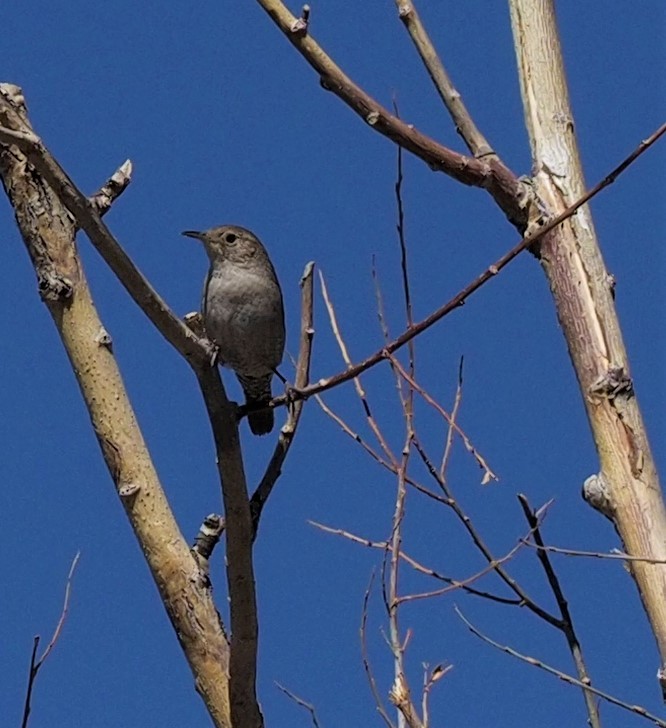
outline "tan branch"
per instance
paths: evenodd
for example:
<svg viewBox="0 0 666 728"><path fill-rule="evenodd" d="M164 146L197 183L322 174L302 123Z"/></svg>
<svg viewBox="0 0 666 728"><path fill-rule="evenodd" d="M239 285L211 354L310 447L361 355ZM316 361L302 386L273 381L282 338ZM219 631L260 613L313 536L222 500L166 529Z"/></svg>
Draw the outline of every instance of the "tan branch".
<svg viewBox="0 0 666 728"><path fill-rule="evenodd" d="M177 317L132 262L105 225L96 206L79 190L33 131L25 117L20 114L12 100L13 96L22 99L20 89L10 84L0 84L0 143L13 146L21 151L58 197L61 203L76 220L76 225L84 231L103 258L138 305L170 343L192 364L211 360L214 351L207 341L198 339L188 327Z"/></svg>
<svg viewBox="0 0 666 728"><path fill-rule="evenodd" d="M460 94L455 88L419 16L413 0L395 0L400 19L404 24L427 71L431 78L440 97L444 103L458 131L471 153L477 158L496 154L492 148L476 126L464 103Z"/></svg>
<svg viewBox="0 0 666 728"><path fill-rule="evenodd" d="M666 566L659 562L666 558L666 509L655 463L634 388L629 363L614 303L614 287L601 253L589 207L582 207L575 216L543 239L539 248L540 260L548 281L578 381L600 460L600 478L607 490L608 508L627 553L649 557L654 562L628 562L659 647L662 674L666 664ZM511 16L526 124L532 148L535 190L548 215L559 217L574 201L581 198L585 185L576 139L554 9L553 0L510 0ZM665 131L665 125L650 138L654 139ZM666 681L661 684L666 699Z"/></svg>
<svg viewBox="0 0 666 728"><path fill-rule="evenodd" d="M230 620L229 690L231 725L252 728L263 728L263 719L257 699L256 685L258 643L258 618L253 559L254 531L238 429L238 409L235 403L228 401L217 366L207 365L197 370L197 376L208 414L214 438L225 513L226 573L230 606L229 610Z"/></svg>
<svg viewBox="0 0 666 728"><path fill-rule="evenodd" d="M75 224L58 197L62 189L54 190L41 173L43 169L59 170L39 141L35 140L26 118L19 88L2 84L0 93L0 175L16 214L18 225L38 276L40 291L63 342L85 402L106 463L125 511L139 542L181 645L195 677L196 689L202 696L216 726L230 728L228 689L228 665L229 649L208 585L177 526L137 423L106 333L95 309L74 242ZM37 163L34 167L15 143L10 125L15 125L17 137L28 137L27 147ZM88 199L79 200L77 191L67 188L66 197L89 211Z"/></svg>

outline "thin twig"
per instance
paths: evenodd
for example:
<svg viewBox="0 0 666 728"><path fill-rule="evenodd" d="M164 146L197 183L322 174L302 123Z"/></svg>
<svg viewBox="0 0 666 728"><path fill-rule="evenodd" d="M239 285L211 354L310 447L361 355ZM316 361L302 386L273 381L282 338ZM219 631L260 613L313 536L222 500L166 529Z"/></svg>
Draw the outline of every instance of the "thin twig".
<svg viewBox="0 0 666 728"><path fill-rule="evenodd" d="M438 484L446 496L446 505L451 508L477 548L488 562L492 563L497 561L481 536L471 519L453 496L453 492L449 485L443 480L422 446L418 438L414 438L413 444L431 476ZM520 599L521 606L525 606L538 616L556 628L560 629L560 620L538 605L500 564L496 564L495 571L500 578ZM550 505L549 501L539 512L543 512Z"/></svg>
<svg viewBox="0 0 666 728"><path fill-rule="evenodd" d="M515 606L522 604L521 600L502 597L472 588L468 585L487 572L487 569L461 581L443 575L431 568L423 565L401 550L400 557L417 572L449 584L452 589L460 589L472 595L488 599L503 604ZM309 524L327 533L340 536L360 545L380 550L384 552L389 548L389 541L373 541L356 535L342 529L330 527L315 521L308 520ZM501 561L505 560L504 556Z"/></svg>
<svg viewBox="0 0 666 728"><path fill-rule="evenodd" d="M450 416L451 421L448 428L446 440L439 472L441 478L446 482L446 473L451 455L454 436L454 430L457 423L457 419L462 400L463 376L463 370L464 358L461 356L459 364L458 375L458 379L454 401Z"/></svg>
<svg viewBox="0 0 666 728"><path fill-rule="evenodd" d="M422 22L414 4L414 0L395 0L400 19L405 26L425 67L433 82L440 97L444 103L459 133L471 153L477 158L496 154L476 126L464 103L460 94L455 88L443 65L441 60Z"/></svg>
<svg viewBox="0 0 666 728"><path fill-rule="evenodd" d="M376 684L370 661L366 638L368 609L369 600L376 572L372 571L368 585L364 594L360 627L359 631L363 666L368 682L371 691L378 711L388 728L395 728L394 724L384 706Z"/></svg>
<svg viewBox="0 0 666 728"><path fill-rule="evenodd" d="M359 377L353 379L356 392L364 411L368 423L386 457L393 463L397 465L397 460L376 421L373 415L365 392ZM329 295L323 274L319 271L320 283L323 297L329 318L331 328L345 363L349 368L353 365L338 325L336 313Z"/></svg>
<svg viewBox="0 0 666 728"><path fill-rule="evenodd" d="M31 702L32 694L36 678L39 671L55 646L59 638L62 631L69 608L71 592L72 579L80 557L80 550L75 556L70 567L66 582L63 605L59 619L50 641L40 658L36 658L40 639L38 635L34 638L31 656L28 683L25 700L21 728L27 728L29 718L31 711Z"/></svg>
<svg viewBox="0 0 666 728"><path fill-rule="evenodd" d="M564 634L575 664L579 680L585 685L591 685L591 680L585 662L581 646L576 633L567 601L563 593L559 580L551 563L547 552L543 550L537 550L537 556L544 570L546 577L557 603L561 618L561 630ZM537 545L542 546L543 542L540 530L539 519L531 507L526 497L522 494L518 494L518 499L528 523L532 531L532 537ZM585 690L583 696L585 700L590 728L601 728L600 719L597 704L592 694Z"/></svg>
<svg viewBox="0 0 666 728"><path fill-rule="evenodd" d="M277 688L300 706L306 709L310 714L314 728L320 728L320 724L317 718L316 712L313 705L303 700L278 682L276 680L275 684Z"/></svg>
<svg viewBox="0 0 666 728"><path fill-rule="evenodd" d="M484 470L484 476L482 481L484 484L491 480L498 480L497 476L489 466L484 458L473 445L463 430L457 424L451 415L446 412L436 400L427 393L402 366L395 356L389 355L389 359L391 363L402 377L407 381L412 389L416 390L429 405L431 405L460 436L468 452L473 456L480 468Z"/></svg>
<svg viewBox="0 0 666 728"><path fill-rule="evenodd" d="M640 556L633 556L615 549L613 549L610 553L596 552L558 547L547 545L540 545L527 542L526 545L536 549L572 557L580 557L617 560L629 562L634 561L658 564L666 564L666 559L658 559Z"/></svg>
<svg viewBox="0 0 666 728"><path fill-rule="evenodd" d="M283 465L294 439L303 408L303 400L296 400L289 409L287 421L281 429L275 449L261 481L252 496L250 503L255 539L263 508L282 470ZM299 352L296 367L295 386L300 389L309 383L311 355L314 335L314 315L313 282L314 262L309 262L305 267L300 283L301 289L301 319Z"/></svg>
<svg viewBox="0 0 666 728"><path fill-rule="evenodd" d="M493 640L482 633L470 622L464 616L458 607L455 607L455 611L471 632L485 642L496 648L529 664L537 667L557 677L568 684L578 687L599 697L610 703L648 719L661 728L666 728L666 721L650 713L643 706L632 705L589 685L583 683L572 676L562 672L535 658L520 653L507 645L503 645Z"/></svg>
<svg viewBox="0 0 666 728"><path fill-rule="evenodd" d="M509 264L522 252L533 245L545 235L571 216L580 208L617 179L633 162L656 142L666 131L666 123L661 126L647 139L639 144L637 148L602 180L559 215L545 223L542 227L526 236L510 250L460 291L452 298L421 321L408 328L390 343L356 364L334 375L321 379L300 391L291 393L291 398L306 398L330 389L354 378L384 360L396 351L439 321L444 317L464 304L468 298ZM272 399L271 406L279 406L286 404L287 399L285 395Z"/></svg>

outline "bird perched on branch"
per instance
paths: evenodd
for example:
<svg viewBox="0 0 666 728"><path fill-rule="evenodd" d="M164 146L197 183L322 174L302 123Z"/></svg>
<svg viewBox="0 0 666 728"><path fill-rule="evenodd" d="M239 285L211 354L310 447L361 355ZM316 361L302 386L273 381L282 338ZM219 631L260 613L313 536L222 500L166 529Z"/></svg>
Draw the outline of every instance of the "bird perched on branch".
<svg viewBox="0 0 666 728"><path fill-rule="evenodd" d="M233 369L242 387L249 407L248 420L251 431L256 435L268 434L274 427L274 414L271 408L259 409L270 402L272 377L283 356L285 340L285 330L282 294L273 266L263 245L252 232L240 226L224 225L203 232L185 231L183 235L197 239L203 243L210 261L210 266L203 292L202 313L207 334L218 347L218 362Z"/></svg>

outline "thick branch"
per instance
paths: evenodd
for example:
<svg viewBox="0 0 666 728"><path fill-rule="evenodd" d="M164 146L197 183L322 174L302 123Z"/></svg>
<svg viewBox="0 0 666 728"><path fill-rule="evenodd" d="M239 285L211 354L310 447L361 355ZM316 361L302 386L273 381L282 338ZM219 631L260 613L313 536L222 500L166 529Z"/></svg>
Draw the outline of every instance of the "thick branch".
<svg viewBox="0 0 666 728"><path fill-rule="evenodd" d="M18 147L75 219L77 224L85 233L135 301L169 342L191 363L210 361L213 352L208 343L197 338L189 328L177 317L132 262L102 221L97 203L90 200L78 189L43 144L15 103L13 97L23 101L19 88L9 84L0 84L0 142Z"/></svg>
<svg viewBox="0 0 666 728"><path fill-rule="evenodd" d="M85 402L105 460L128 518L137 537L176 633L196 680L196 688L203 698L216 726L230 728L227 668L229 649L209 588L177 526L138 426L109 344L110 339L97 315L74 242L74 223L53 190L17 147L0 144L0 173L5 189L14 208L18 225L38 276L41 294L60 334ZM6 127L18 120L22 128L30 128L23 116L19 89L3 84L0 107L0 122ZM0 142L8 139L4 131Z"/></svg>
<svg viewBox="0 0 666 728"><path fill-rule="evenodd" d="M231 647L229 665L230 685L231 723L234 727L263 728L263 721L256 696L256 683L258 636L258 621L252 545L254 534L239 436L237 406L228 400L222 384L218 367L209 365L197 369L197 376L213 431L224 504L226 535L226 569L230 608Z"/></svg>
<svg viewBox="0 0 666 728"><path fill-rule="evenodd" d="M584 206L560 228L545 237L540 247L541 263L549 281L559 320L566 338L599 455L601 468L600 478L607 487L610 511L627 553L660 560L666 557L666 514L657 471L634 390L629 364L614 304L613 284L600 253L590 209ZM538 195L550 215L557 215L582 194L584 182L567 89L552 0L510 0L512 23L521 82L521 90L536 172L534 181ZM660 563L629 562L659 647L663 668L666 664L666 566Z"/></svg>

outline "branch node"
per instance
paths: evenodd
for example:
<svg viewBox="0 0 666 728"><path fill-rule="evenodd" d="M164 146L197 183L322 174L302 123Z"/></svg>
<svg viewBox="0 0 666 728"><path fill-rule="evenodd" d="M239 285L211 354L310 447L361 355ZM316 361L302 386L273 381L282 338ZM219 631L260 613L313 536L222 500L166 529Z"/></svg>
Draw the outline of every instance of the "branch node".
<svg viewBox="0 0 666 728"><path fill-rule="evenodd" d="M614 522L614 516L615 510L610 495L606 481L602 473L590 475L584 482L582 488L582 497L590 506L601 513L610 520Z"/></svg>
<svg viewBox="0 0 666 728"><path fill-rule="evenodd" d="M126 483L121 485L118 489L118 493L120 497L124 499L128 499L136 496L141 489L141 485L137 483Z"/></svg>
<svg viewBox="0 0 666 728"><path fill-rule="evenodd" d="M309 5L305 4L302 8L301 16L293 22L290 28L291 33L295 35L303 36L307 35L308 28L311 9Z"/></svg>
<svg viewBox="0 0 666 728"><path fill-rule="evenodd" d="M111 351L112 349L112 338L103 326L101 326L94 338L94 340L98 345L106 348Z"/></svg>
<svg viewBox="0 0 666 728"><path fill-rule="evenodd" d="M223 517L215 513L211 513L203 520L191 550L193 554L197 557L202 567L207 569L207 563L220 539L225 527L225 521ZM207 562L205 564L200 562Z"/></svg>

